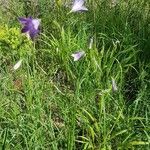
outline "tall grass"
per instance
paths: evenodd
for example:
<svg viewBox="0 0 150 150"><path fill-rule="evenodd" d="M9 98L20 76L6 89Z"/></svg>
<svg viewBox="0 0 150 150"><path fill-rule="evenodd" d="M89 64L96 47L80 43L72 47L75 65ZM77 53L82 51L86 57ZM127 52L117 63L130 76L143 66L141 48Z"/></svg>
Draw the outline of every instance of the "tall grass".
<svg viewBox="0 0 150 150"><path fill-rule="evenodd" d="M26 41L28 45L20 52L18 46L14 50L6 44L5 48L9 49L8 54L9 57L4 62L0 62L0 99L0 144L3 149L51 149L57 150L66 149L70 150L75 149L111 150L120 149L136 149L145 150L150 148L150 124L149 120L150 114L149 92L150 88L149 71L150 66L149 55L150 44L149 36L150 32L149 23L150 18L149 11L149 2L145 0L134 0L130 1L120 0L115 7L111 7L111 1L97 0L87 0L86 5L90 11L83 13L69 13L71 5L71 1L49 1L43 0L37 1L33 0L25 1L8 1L1 6L0 16L1 26L7 25L10 28L17 28L19 32L21 28L18 22L18 16L33 16L41 19L41 33L33 43ZM87 55L75 63L70 54L80 50L84 50ZM23 65L16 71L12 71L12 67L20 57L23 57ZM0 58L5 58L3 51L4 47L2 45L4 38L0 39ZM112 78L116 82L118 90L113 92L112 85ZM89 48L89 42L91 37L93 37L93 43L92 48Z"/></svg>

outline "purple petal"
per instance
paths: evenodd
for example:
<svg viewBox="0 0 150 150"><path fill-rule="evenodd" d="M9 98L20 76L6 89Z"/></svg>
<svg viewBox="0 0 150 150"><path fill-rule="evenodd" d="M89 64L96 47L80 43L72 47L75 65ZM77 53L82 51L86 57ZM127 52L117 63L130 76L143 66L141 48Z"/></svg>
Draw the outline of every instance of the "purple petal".
<svg viewBox="0 0 150 150"><path fill-rule="evenodd" d="M25 33L29 31L30 30L29 26L24 26L21 31L23 33Z"/></svg>
<svg viewBox="0 0 150 150"><path fill-rule="evenodd" d="M35 36L39 33L39 30L36 30L34 29L30 31L29 34L32 40L36 37Z"/></svg>
<svg viewBox="0 0 150 150"><path fill-rule="evenodd" d="M77 61L86 54L85 53L84 51L79 51L81 52L77 52L71 55L74 59L74 61Z"/></svg>
<svg viewBox="0 0 150 150"><path fill-rule="evenodd" d="M30 18L24 18L20 17L19 19L20 23L25 24L29 21Z"/></svg>
<svg viewBox="0 0 150 150"><path fill-rule="evenodd" d="M40 23L40 19L33 19L32 22L34 29L38 30Z"/></svg>
<svg viewBox="0 0 150 150"><path fill-rule="evenodd" d="M33 18L32 20L32 17L25 18L21 17L18 18L20 23L24 25L32 22Z"/></svg>

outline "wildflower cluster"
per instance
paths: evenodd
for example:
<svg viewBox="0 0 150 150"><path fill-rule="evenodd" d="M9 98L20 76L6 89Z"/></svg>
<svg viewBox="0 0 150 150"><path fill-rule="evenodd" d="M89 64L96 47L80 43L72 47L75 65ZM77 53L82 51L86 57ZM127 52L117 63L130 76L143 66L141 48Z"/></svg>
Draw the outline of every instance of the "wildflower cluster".
<svg viewBox="0 0 150 150"><path fill-rule="evenodd" d="M41 20L36 18L37 19L35 19L31 17L25 18L21 17L20 16L19 21L23 26L23 29L22 27L21 32L25 34L26 35L28 39L34 40L37 35L39 34L40 30L39 28ZM84 12L89 10L84 6L85 1L83 0L74 0L71 10L68 14L71 13L80 12ZM72 56L74 61L78 61L86 55L85 51L83 50L78 50L78 51L70 55ZM22 63L22 59L21 59L13 66L14 70L16 70L20 67ZM114 92L115 91L117 91L117 86L115 84L115 80L112 80L112 84ZM93 36L90 40L89 45L89 49L92 49L93 45Z"/></svg>
<svg viewBox="0 0 150 150"><path fill-rule="evenodd" d="M19 21L23 26L23 29L22 27L21 32L25 34L26 35L28 39L34 40L34 38L38 35L40 31L39 28L41 20L39 19L34 19L31 17L25 18L21 17L20 16ZM89 10L84 6L84 0L75 0L74 2L71 10L70 13L73 12L80 12ZM80 52L76 52L76 53L71 55L74 59L74 61L78 61L81 57L85 55L85 52L83 51L78 51ZM14 66L14 70L16 70L21 66L22 60L19 60Z"/></svg>

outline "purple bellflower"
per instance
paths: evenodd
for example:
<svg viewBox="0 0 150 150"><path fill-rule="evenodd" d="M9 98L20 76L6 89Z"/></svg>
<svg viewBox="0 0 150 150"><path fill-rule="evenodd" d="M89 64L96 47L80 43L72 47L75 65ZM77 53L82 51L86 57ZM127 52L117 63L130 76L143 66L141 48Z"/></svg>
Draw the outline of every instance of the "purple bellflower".
<svg viewBox="0 0 150 150"><path fill-rule="evenodd" d="M71 55L74 59L74 61L77 61L84 56L85 56L85 52L83 51L78 51L80 52L75 52L75 53Z"/></svg>
<svg viewBox="0 0 150 150"><path fill-rule="evenodd" d="M27 37L32 39L32 41L39 32L40 19L34 19L31 17L27 18L19 18L20 23L24 26L23 27L21 31L22 33L26 33Z"/></svg>
<svg viewBox="0 0 150 150"><path fill-rule="evenodd" d="M84 11L88 11L88 10L84 5L84 0L74 0L74 2L71 10L70 13L73 12L79 12Z"/></svg>

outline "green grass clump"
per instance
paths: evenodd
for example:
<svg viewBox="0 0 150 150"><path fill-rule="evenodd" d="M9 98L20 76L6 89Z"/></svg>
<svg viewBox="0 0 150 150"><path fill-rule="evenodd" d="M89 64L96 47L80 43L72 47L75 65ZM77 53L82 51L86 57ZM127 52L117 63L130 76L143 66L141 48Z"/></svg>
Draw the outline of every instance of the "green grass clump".
<svg viewBox="0 0 150 150"><path fill-rule="evenodd" d="M16 27L11 28L6 25L2 25L0 28L0 58L1 60L0 65L3 70L7 66L11 66L12 64L20 59L23 59L28 57L32 55L33 51L33 47L32 42L28 40L25 36L21 34L20 29Z"/></svg>
<svg viewBox="0 0 150 150"><path fill-rule="evenodd" d="M128 2L124 0L120 0L115 7L112 7L111 1L97 0L94 1L90 0L86 1L86 5L89 10L83 13L69 13L71 5L70 1L65 0L49 1L43 0L39 1L29 0L28 2L16 0L14 1L8 1L7 6L4 2L0 10L0 21L4 24L0 26L0 92L0 147L3 149L42 149L63 150L67 149L100 150L131 149L148 150L150 147L150 104L149 100L150 96L149 92L150 88L150 66L149 55L150 43L149 36L150 32L149 23L150 18L149 11L149 2L144 0L135 0ZM41 19L40 33L33 42L27 39L24 35L20 33L21 28L18 21L18 16L31 16ZM86 55L78 61L74 62L71 54L84 49ZM20 59L24 60L21 66L17 71L13 71L13 65ZM117 91L113 90L112 80L116 81ZM89 48L89 42L92 36L93 42L92 48Z"/></svg>

